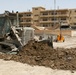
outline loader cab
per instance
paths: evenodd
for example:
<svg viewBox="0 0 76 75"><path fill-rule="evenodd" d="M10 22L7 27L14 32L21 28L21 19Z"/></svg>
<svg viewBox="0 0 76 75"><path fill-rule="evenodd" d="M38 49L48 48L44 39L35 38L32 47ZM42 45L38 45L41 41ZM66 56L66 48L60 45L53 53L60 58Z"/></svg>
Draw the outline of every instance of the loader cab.
<svg viewBox="0 0 76 75"><path fill-rule="evenodd" d="M17 24L16 15L16 14L8 12L10 11L5 11L5 13L1 14L0 15L0 38L4 38L5 35L9 33L10 33L11 25L16 25Z"/></svg>
<svg viewBox="0 0 76 75"><path fill-rule="evenodd" d="M10 29L10 23L7 17L3 16L5 17L1 17L0 15L0 38L4 37L5 35L5 34L9 33Z"/></svg>

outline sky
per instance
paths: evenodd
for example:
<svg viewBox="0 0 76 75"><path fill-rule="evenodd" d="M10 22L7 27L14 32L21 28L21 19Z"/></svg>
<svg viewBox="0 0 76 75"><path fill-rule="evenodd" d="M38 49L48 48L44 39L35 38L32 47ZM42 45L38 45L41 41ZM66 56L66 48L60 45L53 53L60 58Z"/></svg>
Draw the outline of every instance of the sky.
<svg viewBox="0 0 76 75"><path fill-rule="evenodd" d="M47 10L54 9L54 0L0 0L0 13L2 13L6 10L10 11L10 13L13 9L14 12L19 11L20 12L24 12L30 10L32 10L32 7L37 7L41 6L46 8ZM56 5L55 9L59 8L62 9L67 9L65 8L71 9L69 8L73 9L71 8L76 8L76 0L56 0Z"/></svg>

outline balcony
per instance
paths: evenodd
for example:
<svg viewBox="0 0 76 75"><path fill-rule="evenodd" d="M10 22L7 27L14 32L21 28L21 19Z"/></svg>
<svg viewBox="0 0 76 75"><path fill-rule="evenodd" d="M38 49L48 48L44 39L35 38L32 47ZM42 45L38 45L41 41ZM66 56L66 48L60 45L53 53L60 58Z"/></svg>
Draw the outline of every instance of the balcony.
<svg viewBox="0 0 76 75"><path fill-rule="evenodd" d="M20 22L20 24L33 24L33 22Z"/></svg>
<svg viewBox="0 0 76 75"><path fill-rule="evenodd" d="M45 18L50 16L48 15L41 15L39 16L44 18L45 16Z"/></svg>
<svg viewBox="0 0 76 75"><path fill-rule="evenodd" d="M33 16L24 16L20 18L23 19L27 19L31 18L32 20Z"/></svg>
<svg viewBox="0 0 76 75"><path fill-rule="evenodd" d="M41 18L50 17L69 17L69 14L58 14L54 15L40 15Z"/></svg>
<svg viewBox="0 0 76 75"><path fill-rule="evenodd" d="M55 23L53 22L58 23L58 21L54 21L50 20L51 21L40 21L40 23Z"/></svg>

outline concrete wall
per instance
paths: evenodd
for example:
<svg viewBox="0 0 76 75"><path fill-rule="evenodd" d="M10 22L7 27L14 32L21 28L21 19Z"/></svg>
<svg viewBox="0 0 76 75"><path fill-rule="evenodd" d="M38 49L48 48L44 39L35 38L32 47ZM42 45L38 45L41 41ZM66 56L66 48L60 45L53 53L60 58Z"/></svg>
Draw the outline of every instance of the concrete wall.
<svg viewBox="0 0 76 75"><path fill-rule="evenodd" d="M60 30L35 30L35 34L38 35L48 34L49 35L56 35L60 34ZM71 30L62 30L61 33L63 35L71 36Z"/></svg>
<svg viewBox="0 0 76 75"><path fill-rule="evenodd" d="M71 31L71 36L76 36L76 31L74 30Z"/></svg>

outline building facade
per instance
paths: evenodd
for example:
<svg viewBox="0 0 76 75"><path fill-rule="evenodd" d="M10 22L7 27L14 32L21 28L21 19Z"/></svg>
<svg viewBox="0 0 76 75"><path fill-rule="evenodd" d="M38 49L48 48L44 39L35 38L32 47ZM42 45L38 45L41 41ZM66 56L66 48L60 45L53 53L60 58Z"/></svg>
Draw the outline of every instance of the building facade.
<svg viewBox="0 0 76 75"><path fill-rule="evenodd" d="M19 23L20 21L20 26L24 26L29 27L32 25L33 25L33 17L32 12L28 11L30 12L25 12L19 13L20 20Z"/></svg>
<svg viewBox="0 0 76 75"><path fill-rule="evenodd" d="M72 25L76 25L76 9L69 9L70 16L69 17L69 24Z"/></svg>
<svg viewBox="0 0 76 75"><path fill-rule="evenodd" d="M57 10L53 11L55 10L49 10L41 11L40 16L40 26L47 27L49 27L57 25L60 23L69 24L69 10L67 9L59 10L61 9Z"/></svg>
<svg viewBox="0 0 76 75"><path fill-rule="evenodd" d="M44 27L49 27L59 25L61 23L65 25L76 25L76 9L63 9L51 10L47 10L43 7L34 7L33 6L32 11L24 12L19 13L20 17L20 26L24 26L29 27L33 25Z"/></svg>

